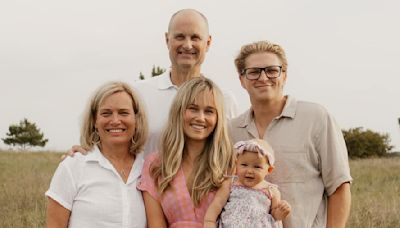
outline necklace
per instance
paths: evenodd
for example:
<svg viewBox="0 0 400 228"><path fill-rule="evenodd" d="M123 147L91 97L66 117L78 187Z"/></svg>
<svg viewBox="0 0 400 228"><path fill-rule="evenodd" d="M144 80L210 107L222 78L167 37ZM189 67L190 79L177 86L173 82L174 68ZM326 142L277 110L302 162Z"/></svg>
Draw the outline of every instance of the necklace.
<svg viewBox="0 0 400 228"><path fill-rule="evenodd" d="M123 167L119 172L122 177L124 178L128 177L126 175L125 169Z"/></svg>
<svg viewBox="0 0 400 228"><path fill-rule="evenodd" d="M126 180L128 176L133 164L133 162L126 165L128 163L122 162L117 162L114 160L110 158L108 159L117 172L122 178L122 179ZM119 168L120 167L122 168Z"/></svg>

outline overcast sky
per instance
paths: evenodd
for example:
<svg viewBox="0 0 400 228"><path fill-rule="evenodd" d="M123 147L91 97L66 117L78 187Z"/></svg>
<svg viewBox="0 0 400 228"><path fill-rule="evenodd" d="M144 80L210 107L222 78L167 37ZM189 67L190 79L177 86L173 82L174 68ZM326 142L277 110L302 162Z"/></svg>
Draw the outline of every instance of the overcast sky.
<svg viewBox="0 0 400 228"><path fill-rule="evenodd" d="M25 117L37 124L50 141L45 149L64 151L79 142L79 129L82 112L90 94L105 81L118 80L134 83L141 72L148 76L153 65L169 68L170 64L164 38L170 16L176 11L183 8L194 8L205 14L209 21L213 41L202 70L204 74L213 79L223 88L234 91L242 112L249 107L248 97L240 85L232 61L243 44L260 40L268 40L281 44L286 50L289 63L288 79L285 91L301 100L306 100L322 104L332 113L343 129L362 127L382 133L389 133L393 144L400 151L400 129L397 120L400 115L400 26L399 1L374 1L370 0L336 1L233 1L229 0L209 1L164 1L71 0L67 1L47 0L0 1L0 138L4 138L10 124L17 123ZM0 148L9 148L0 141Z"/></svg>

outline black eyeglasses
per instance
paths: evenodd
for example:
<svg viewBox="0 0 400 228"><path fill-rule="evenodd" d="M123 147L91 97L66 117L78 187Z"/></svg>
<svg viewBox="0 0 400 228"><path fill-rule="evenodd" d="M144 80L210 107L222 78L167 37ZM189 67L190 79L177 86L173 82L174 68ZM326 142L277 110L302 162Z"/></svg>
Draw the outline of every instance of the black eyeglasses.
<svg viewBox="0 0 400 228"><path fill-rule="evenodd" d="M267 78L272 79L280 77L282 70L282 66L267 66L269 67L259 68L246 68L242 71L242 75L246 75L244 76L249 80L258 80L261 75L262 71L264 71L267 77Z"/></svg>

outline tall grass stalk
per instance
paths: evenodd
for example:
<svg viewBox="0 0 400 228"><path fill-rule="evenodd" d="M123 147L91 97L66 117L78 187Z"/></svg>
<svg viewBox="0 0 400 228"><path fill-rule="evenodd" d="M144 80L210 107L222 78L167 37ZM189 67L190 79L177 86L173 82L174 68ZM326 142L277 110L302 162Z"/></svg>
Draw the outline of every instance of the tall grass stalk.
<svg viewBox="0 0 400 228"><path fill-rule="evenodd" d="M48 188L51 178L60 161L61 154L48 152L8 152L0 151L0 227L8 228L45 227L45 213L46 201L44 193ZM393 157L391 158L376 158L350 161L351 171L354 181L351 187L352 195L352 205L350 217L347 227L354 228L400 228L400 157Z"/></svg>

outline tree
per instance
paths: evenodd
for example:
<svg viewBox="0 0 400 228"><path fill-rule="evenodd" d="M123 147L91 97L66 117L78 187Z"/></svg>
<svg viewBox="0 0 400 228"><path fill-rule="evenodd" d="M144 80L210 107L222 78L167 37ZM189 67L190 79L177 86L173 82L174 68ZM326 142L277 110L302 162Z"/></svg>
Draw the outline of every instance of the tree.
<svg viewBox="0 0 400 228"><path fill-rule="evenodd" d="M145 78L144 74L141 72L140 73L139 78L140 80L144 80Z"/></svg>
<svg viewBox="0 0 400 228"><path fill-rule="evenodd" d="M373 156L377 156L379 157L384 156L394 147L390 145L390 139L388 134L382 134L368 130L364 130L360 127L355 128L351 128L348 130L343 130L343 134L346 142L346 146L350 157L355 157L364 158Z"/></svg>
<svg viewBox="0 0 400 228"><path fill-rule="evenodd" d="M6 134L8 137L2 139L5 144L14 146L16 145L21 147L24 151L27 147L32 146L37 146L44 147L48 141L48 139L44 139L43 136L44 137L43 133L41 133L39 128L37 128L35 123L33 123L29 122L25 117L19 124L14 124L9 126L9 132Z"/></svg>
<svg viewBox="0 0 400 228"><path fill-rule="evenodd" d="M153 78L154 77L160 75L166 71L167 70L160 67L158 65L156 68L154 64L152 70L151 74Z"/></svg>
<svg viewBox="0 0 400 228"><path fill-rule="evenodd" d="M151 73L151 77L159 76L160 75L166 71L167 70L158 66L157 67L154 65L153 65ZM144 80L145 78L145 76L141 71L139 77L140 80Z"/></svg>

